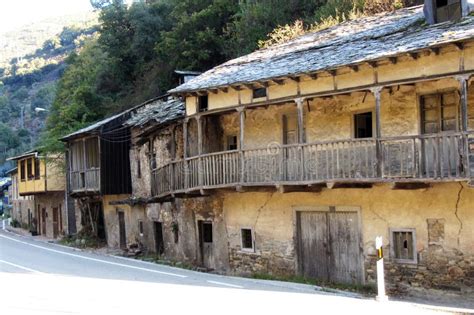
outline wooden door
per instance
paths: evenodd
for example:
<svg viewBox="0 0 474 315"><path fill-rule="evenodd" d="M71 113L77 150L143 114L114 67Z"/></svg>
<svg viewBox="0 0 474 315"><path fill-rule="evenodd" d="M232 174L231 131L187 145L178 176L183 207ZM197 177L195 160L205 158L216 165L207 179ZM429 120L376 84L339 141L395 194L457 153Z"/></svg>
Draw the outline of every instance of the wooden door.
<svg viewBox="0 0 474 315"><path fill-rule="evenodd" d="M213 226L212 222L208 221L199 220L198 223L199 237L201 256L202 265L208 268L213 268L214 265L213 260Z"/></svg>
<svg viewBox="0 0 474 315"><path fill-rule="evenodd" d="M302 275L308 278L315 278L320 280L341 283L352 283L354 284L363 282L362 254L361 239L358 216L357 212L337 211L331 211L297 212L297 219L298 249L300 271Z"/></svg>
<svg viewBox="0 0 474 315"><path fill-rule="evenodd" d="M46 227L46 216L47 218L46 208L42 208L41 215L41 234L45 235L45 237L47 232Z"/></svg>
<svg viewBox="0 0 474 315"><path fill-rule="evenodd" d="M58 208L54 208L52 209L53 213L53 237L56 238L58 236L59 232L59 223Z"/></svg>
<svg viewBox="0 0 474 315"><path fill-rule="evenodd" d="M125 223L124 212L120 211L118 212L119 230L119 235L120 247L122 248L126 248L126 236Z"/></svg>
<svg viewBox="0 0 474 315"><path fill-rule="evenodd" d="M327 215L323 212L297 212L297 222L299 234L299 246L300 268L302 273L305 277L319 279L325 281L329 280L329 266L328 259L329 251L327 237Z"/></svg>
<svg viewBox="0 0 474 315"><path fill-rule="evenodd" d="M164 241L163 236L162 223L160 222L155 221L154 224L155 245L155 250L157 254L162 255L164 252Z"/></svg>

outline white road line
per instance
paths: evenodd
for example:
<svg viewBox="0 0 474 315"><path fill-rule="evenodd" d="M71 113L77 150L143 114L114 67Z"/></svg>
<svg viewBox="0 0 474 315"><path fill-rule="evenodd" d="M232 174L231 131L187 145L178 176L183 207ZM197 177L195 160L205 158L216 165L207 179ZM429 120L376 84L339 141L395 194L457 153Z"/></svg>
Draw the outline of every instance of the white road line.
<svg viewBox="0 0 474 315"><path fill-rule="evenodd" d="M36 270L19 265L9 262L2 260L0 260L0 264L1 263L15 267L19 269L20 269L31 272L40 274L44 274L44 273L37 270Z"/></svg>
<svg viewBox="0 0 474 315"><path fill-rule="evenodd" d="M219 285L226 286L230 287L243 289L245 287L241 286L232 284L221 282L209 280L207 280L208 283L215 284Z"/></svg>
<svg viewBox="0 0 474 315"><path fill-rule="evenodd" d="M48 251L57 253L73 257L81 258L81 259L99 262L106 264L118 266L132 269L150 272L160 274L177 277L182 278L187 278L187 276L166 272L145 268L134 266L102 260L74 254L61 251L48 248L41 246L36 245L25 242L9 237L0 234L0 237L4 238L20 243L41 249Z"/></svg>

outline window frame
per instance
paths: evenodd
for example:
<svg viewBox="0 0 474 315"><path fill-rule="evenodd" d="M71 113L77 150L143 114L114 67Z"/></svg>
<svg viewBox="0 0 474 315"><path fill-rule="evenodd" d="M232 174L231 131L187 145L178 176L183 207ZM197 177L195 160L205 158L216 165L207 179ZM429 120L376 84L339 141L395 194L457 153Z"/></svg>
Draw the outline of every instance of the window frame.
<svg viewBox="0 0 474 315"><path fill-rule="evenodd" d="M390 241L390 256L391 260L397 263L406 264L418 264L417 254L416 243L416 229L414 228L391 228L389 229ZM405 233L403 232L408 232L412 233L412 240L413 244L412 245L413 251L412 256L413 254L413 259L409 259L399 258L395 257L395 242L394 233Z"/></svg>
<svg viewBox="0 0 474 315"><path fill-rule="evenodd" d="M33 166L34 164L34 158L30 158L26 159L26 175L27 180L34 180L35 177L34 172Z"/></svg>
<svg viewBox="0 0 474 315"><path fill-rule="evenodd" d="M20 160L20 178L21 182L27 181L26 180L26 160L24 159L22 160Z"/></svg>
<svg viewBox="0 0 474 315"><path fill-rule="evenodd" d="M34 170L34 178L35 180L39 180L41 177L41 166L40 159L38 158L34 158L33 168Z"/></svg>
<svg viewBox="0 0 474 315"><path fill-rule="evenodd" d="M209 98L208 94L204 95L199 95L197 98L197 112L207 112L209 109ZM205 105L206 106L203 106L203 102L204 98L206 100Z"/></svg>
<svg viewBox="0 0 474 315"><path fill-rule="evenodd" d="M267 98L268 94L267 88L265 87L258 87L260 88L256 88L252 89L252 98L253 100L258 99Z"/></svg>
<svg viewBox="0 0 474 315"><path fill-rule="evenodd" d="M428 135L456 133L460 131L461 124L460 119L460 104L459 91L452 88L438 90L437 91L419 94L417 96L419 116L419 131L420 135ZM455 118L456 126L455 130L451 130L445 131L442 130L443 126L442 101L442 95L452 93L456 99L457 97L457 101L455 104L455 110L456 116ZM436 96L441 99L441 101L436 109L437 113L437 122L438 132L434 133L427 133L425 130L425 103L424 98L431 96Z"/></svg>
<svg viewBox="0 0 474 315"><path fill-rule="evenodd" d="M234 151L239 150L240 146L239 141L239 136L235 134L227 134L225 137L225 150L228 151ZM236 148L235 149L231 149L230 147L230 143L229 139L235 137L236 142L235 143Z"/></svg>
<svg viewBox="0 0 474 315"><path fill-rule="evenodd" d="M248 227L241 227L240 230L240 236L241 250L247 252L255 252L255 238L254 231L252 228ZM251 247L244 247L243 231L246 230L250 231L251 235Z"/></svg>
<svg viewBox="0 0 474 315"><path fill-rule="evenodd" d="M376 136L376 132L375 127L376 129L375 123L376 125L375 118L375 112L376 111L368 109L370 110L359 110L352 113L351 126L351 134L353 139L374 139ZM359 115L364 114L368 114L370 113L371 114L372 122L372 137L368 137L360 138L356 137L356 116Z"/></svg>

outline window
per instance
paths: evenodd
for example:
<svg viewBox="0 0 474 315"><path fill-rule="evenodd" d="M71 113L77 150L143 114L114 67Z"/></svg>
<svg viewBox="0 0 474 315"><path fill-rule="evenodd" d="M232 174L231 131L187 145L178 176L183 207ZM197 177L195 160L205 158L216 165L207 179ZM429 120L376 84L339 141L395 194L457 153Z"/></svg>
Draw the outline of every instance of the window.
<svg viewBox="0 0 474 315"><path fill-rule="evenodd" d="M241 239L242 249L245 250L254 250L253 234L251 229L247 228L242 228L241 231Z"/></svg>
<svg viewBox="0 0 474 315"><path fill-rule="evenodd" d="M32 158L28 159L27 160L27 179L29 180L33 178L34 177L33 172L33 163Z"/></svg>
<svg viewBox="0 0 474 315"><path fill-rule="evenodd" d="M199 96L198 99L198 110L199 112L203 112L208 110L208 95L203 95L205 96Z"/></svg>
<svg viewBox="0 0 474 315"><path fill-rule="evenodd" d="M354 137L357 138L372 138L373 136L372 119L372 112L368 112L364 113L354 114Z"/></svg>
<svg viewBox="0 0 474 315"><path fill-rule="evenodd" d="M416 244L415 229L391 229L391 256L396 262L407 263L417 263L416 248Z"/></svg>
<svg viewBox="0 0 474 315"><path fill-rule="evenodd" d="M85 140L85 155L86 159L85 163L87 169L96 168L100 167L99 154L99 145L97 136L92 138L89 138Z"/></svg>
<svg viewBox="0 0 474 315"><path fill-rule="evenodd" d="M461 5L461 1L457 0L437 0L435 1L436 5L436 23L445 22L445 21L454 20L460 19L462 15Z"/></svg>
<svg viewBox="0 0 474 315"><path fill-rule="evenodd" d="M212 222L202 222L202 238L204 243L212 243L213 241L213 237Z"/></svg>
<svg viewBox="0 0 474 315"><path fill-rule="evenodd" d="M137 178L141 178L141 162L139 152L138 150L137 163Z"/></svg>
<svg viewBox="0 0 474 315"><path fill-rule="evenodd" d="M144 232L143 222L142 220L138 220L138 227L140 236L143 236Z"/></svg>
<svg viewBox="0 0 474 315"><path fill-rule="evenodd" d="M257 88L252 90L252 94L254 99L257 98L262 98L267 96L267 92L266 88Z"/></svg>
<svg viewBox="0 0 474 315"><path fill-rule="evenodd" d="M457 131L458 127L458 113L457 98L455 92L451 90L451 92L440 93L421 96L420 102L421 106L421 125L423 134L427 134L451 131Z"/></svg>
<svg viewBox="0 0 474 315"><path fill-rule="evenodd" d="M35 158L34 161L35 162L34 166L34 170L35 178L36 180L40 179L40 160L37 158Z"/></svg>
<svg viewBox="0 0 474 315"><path fill-rule="evenodd" d="M25 181L26 176L24 175L26 174L25 171L25 160L21 160L20 163L20 175L21 181Z"/></svg>
<svg viewBox="0 0 474 315"><path fill-rule="evenodd" d="M233 135L229 135L231 136L227 136L227 150L229 151L233 150L237 150L238 149L238 145L237 136Z"/></svg>

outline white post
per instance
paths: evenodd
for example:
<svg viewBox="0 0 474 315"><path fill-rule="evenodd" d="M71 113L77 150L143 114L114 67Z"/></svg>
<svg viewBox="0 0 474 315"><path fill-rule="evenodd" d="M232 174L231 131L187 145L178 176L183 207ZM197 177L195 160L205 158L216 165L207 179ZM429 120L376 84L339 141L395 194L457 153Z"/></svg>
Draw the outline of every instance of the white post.
<svg viewBox="0 0 474 315"><path fill-rule="evenodd" d="M2 220L3 226L3 230L7 229L6 228L6 220L4 219Z"/></svg>
<svg viewBox="0 0 474 315"><path fill-rule="evenodd" d="M388 301L388 298L385 292L384 270L383 253L383 241L382 236L378 236L375 241L377 252L377 284L378 294L376 298L377 300L382 302L384 301Z"/></svg>

